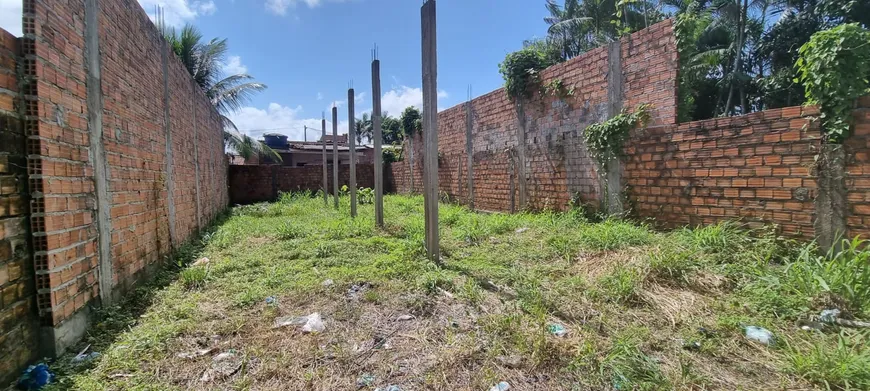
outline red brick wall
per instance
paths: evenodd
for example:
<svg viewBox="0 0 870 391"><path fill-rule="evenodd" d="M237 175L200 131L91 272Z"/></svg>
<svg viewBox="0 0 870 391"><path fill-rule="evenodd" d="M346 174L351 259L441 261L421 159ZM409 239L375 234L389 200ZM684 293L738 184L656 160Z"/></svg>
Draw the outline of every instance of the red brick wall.
<svg viewBox="0 0 870 391"><path fill-rule="evenodd" d="M789 107L764 111L742 116L691 122L678 125L657 126L635 131L626 149L627 158L624 164L624 178L629 187L628 196L633 210L642 217L654 218L656 224L669 227L688 225L712 224L722 220L742 220L754 226L773 223L778 224L786 234L811 238L813 234L813 216L816 185L813 169L820 139L818 125L805 117L818 114L814 108Z"/></svg>
<svg viewBox="0 0 870 391"><path fill-rule="evenodd" d="M573 95L563 97L538 95L524 105L526 128L526 166L529 207L533 209L553 208L565 209L573 195L578 194L586 201L598 200L598 181L596 164L588 157L582 137L583 130L590 124L606 119L608 110L608 52L606 46L547 69L541 73L543 85L559 78L567 89L573 89ZM517 200L517 185L511 197L511 179L517 183L516 153L518 120L515 106L502 88L472 100L475 207L486 210L510 210L512 198ZM624 81L623 107L631 108L640 103L653 103L652 115L654 124L673 124L676 120L676 95L677 59L671 20L666 20L622 39L621 63ZM461 202L467 202L466 105L462 104L439 112L440 189ZM395 192L409 191L410 176L406 143L404 154L407 160L391 164L385 172L394 182ZM421 190L422 144L415 138L415 186Z"/></svg>
<svg viewBox="0 0 870 391"><path fill-rule="evenodd" d="M37 356L36 341L35 291L29 244L27 190L27 179L25 145L25 137L18 109L20 105L16 67L18 63L18 39L0 28L0 384L8 384L20 368L24 366Z"/></svg>
<svg viewBox="0 0 870 391"><path fill-rule="evenodd" d="M226 166L219 118L202 92L196 88L180 62L169 52L168 86L170 93L169 106L173 156L172 173L174 192L168 195L166 164L166 134L164 124L164 82L161 57L164 41L141 7L134 0L99 1L100 83L103 98L102 141L108 163L108 193L110 208L110 247L115 291L123 292L170 251L169 225L168 196L175 201L177 242L183 241L227 206ZM39 308L44 324L57 327L99 295L95 180L88 128L87 79L85 64L85 1L24 0L25 35L32 38L23 40L27 76L34 80L26 92L30 181L32 196L32 219ZM196 162L199 166L199 198L197 194Z"/></svg>
<svg viewBox="0 0 870 391"><path fill-rule="evenodd" d="M847 222L847 236L852 237L859 235L870 239L870 95L859 100L857 109L853 112L855 123L853 135L845 143L847 160L846 173L847 200L849 207Z"/></svg>
<svg viewBox="0 0 870 391"><path fill-rule="evenodd" d="M278 192L289 192L309 190L318 191L322 189L323 171L323 166L290 167L275 165L234 165L229 167L229 177L230 201L234 204L242 204L275 200ZM356 169L357 183L358 188L368 187L373 189L374 173L372 164L359 164ZM339 187L349 184L350 165L339 165ZM332 195L332 186L333 180L332 165L328 165L328 190Z"/></svg>
<svg viewBox="0 0 870 391"><path fill-rule="evenodd" d="M421 134L417 134L405 142L403 149L404 160L385 165L384 173L385 191L400 193L420 193L422 189L422 166L423 168L422 153L423 147ZM411 168L411 148L414 148L413 171Z"/></svg>

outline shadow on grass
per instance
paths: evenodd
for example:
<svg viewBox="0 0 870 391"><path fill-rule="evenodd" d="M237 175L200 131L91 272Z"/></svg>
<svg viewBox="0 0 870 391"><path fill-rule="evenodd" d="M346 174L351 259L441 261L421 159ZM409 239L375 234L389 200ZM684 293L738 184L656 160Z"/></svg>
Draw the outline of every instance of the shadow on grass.
<svg viewBox="0 0 870 391"><path fill-rule="evenodd" d="M152 275L125 294L119 302L111 306L105 307L95 306L91 308L91 324L82 340L57 359L45 359L56 376L56 381L43 390L47 391L72 389L73 385L72 377L94 368L102 357L76 362L75 357L81 351L102 353L117 340L120 335L135 326L140 318L151 306L158 293L178 279L180 273L196 259L200 256L214 231L229 219L231 212L229 208L217 216L212 223L198 234L190 238L170 254L163 257L163 262Z"/></svg>

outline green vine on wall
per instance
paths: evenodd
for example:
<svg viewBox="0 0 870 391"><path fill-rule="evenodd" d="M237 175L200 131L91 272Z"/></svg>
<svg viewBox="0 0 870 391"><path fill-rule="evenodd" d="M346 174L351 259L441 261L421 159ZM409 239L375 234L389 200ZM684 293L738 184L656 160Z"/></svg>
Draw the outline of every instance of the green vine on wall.
<svg viewBox="0 0 870 391"><path fill-rule="evenodd" d="M587 127L583 134L584 140L589 154L593 158L602 166L611 160L621 155L625 141L628 137L629 132L636 127L646 125L650 117L649 110L651 106L648 104L642 104L637 106L633 112L629 113L624 109L617 115L603 122L593 124Z"/></svg>
<svg viewBox="0 0 870 391"><path fill-rule="evenodd" d="M540 72L550 66L557 62L553 55L535 46L527 46L520 50L508 54L503 62L499 64L499 70L505 81L505 89L508 95L511 99L526 98L530 98L533 85L541 85Z"/></svg>
<svg viewBox="0 0 870 391"><path fill-rule="evenodd" d="M567 87L562 79L556 78L547 83L543 87L542 94L546 95L550 95L558 98L563 100L569 97L574 95L575 86Z"/></svg>
<svg viewBox="0 0 870 391"><path fill-rule="evenodd" d="M870 32L856 23L850 23L813 34L810 40L799 49L800 56L795 66L798 72L798 78L794 81L804 83L807 104L819 106L823 135L827 143L842 143L849 131L852 119L851 112L857 99L870 91Z"/></svg>

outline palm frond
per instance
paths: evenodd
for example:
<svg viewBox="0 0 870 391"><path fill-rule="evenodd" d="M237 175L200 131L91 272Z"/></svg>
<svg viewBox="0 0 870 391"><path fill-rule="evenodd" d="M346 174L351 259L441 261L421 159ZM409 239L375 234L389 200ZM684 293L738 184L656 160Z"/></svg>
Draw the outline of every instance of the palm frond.
<svg viewBox="0 0 870 391"><path fill-rule="evenodd" d="M244 74L240 75L234 75L221 80L205 93L211 99L214 106L222 113L234 112L242 108L252 98L254 94L267 88L266 84L255 82L244 82L254 78L249 75Z"/></svg>

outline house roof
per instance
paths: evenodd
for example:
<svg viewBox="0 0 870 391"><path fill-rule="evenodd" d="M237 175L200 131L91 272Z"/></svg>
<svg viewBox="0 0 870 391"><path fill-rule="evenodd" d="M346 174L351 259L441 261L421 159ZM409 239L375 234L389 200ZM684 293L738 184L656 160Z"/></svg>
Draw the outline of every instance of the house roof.
<svg viewBox="0 0 870 391"><path fill-rule="evenodd" d="M304 151L321 151L323 147L323 144L319 142L294 142L289 144L289 148L283 149L276 149L276 151L281 152ZM336 150L346 152L350 150L349 146L345 145L338 144ZM366 146L356 146L356 151L361 151L371 148ZM327 150L331 151L332 147L332 143L327 143Z"/></svg>

